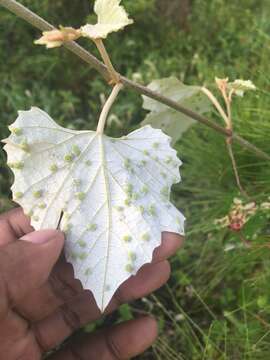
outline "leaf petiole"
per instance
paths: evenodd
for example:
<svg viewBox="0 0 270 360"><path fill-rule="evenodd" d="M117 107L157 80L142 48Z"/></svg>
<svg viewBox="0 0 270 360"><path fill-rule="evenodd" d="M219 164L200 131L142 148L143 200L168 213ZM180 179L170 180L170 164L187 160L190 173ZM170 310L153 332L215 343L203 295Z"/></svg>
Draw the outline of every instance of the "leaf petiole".
<svg viewBox="0 0 270 360"><path fill-rule="evenodd" d="M120 74L115 70L108 53L101 38L97 38L99 39L93 39L93 40L96 45L105 64L106 65L109 72L111 78L110 80L110 84L116 84L120 82Z"/></svg>
<svg viewBox="0 0 270 360"><path fill-rule="evenodd" d="M107 118L110 110L118 94L123 87L123 84L118 82L114 87L102 110L99 120L97 129L97 133L102 134L103 134Z"/></svg>
<svg viewBox="0 0 270 360"><path fill-rule="evenodd" d="M223 109L219 102L212 92L210 91L205 87L201 87L201 91L206 95L216 108L223 119L225 122L228 130L229 129L230 131L230 123L229 119L227 115Z"/></svg>

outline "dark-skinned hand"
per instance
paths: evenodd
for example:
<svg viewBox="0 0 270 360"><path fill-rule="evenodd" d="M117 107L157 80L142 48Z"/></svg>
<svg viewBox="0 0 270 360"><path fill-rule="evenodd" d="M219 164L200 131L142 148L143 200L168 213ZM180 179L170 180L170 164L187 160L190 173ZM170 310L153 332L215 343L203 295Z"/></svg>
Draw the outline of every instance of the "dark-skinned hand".
<svg viewBox="0 0 270 360"><path fill-rule="evenodd" d="M62 252L64 243L64 236L60 231L52 230L33 231L28 218L23 214L22 209L18 208L0 216L0 358L4 360L39 360L47 352L55 348L74 332L84 325L99 318L101 314L96 305L91 292L83 289L79 281L75 279L71 265L66 262ZM105 360L128 359L145 351L153 342L157 335L157 325L154 319L146 316L111 327L106 328L94 334L76 337L68 342L57 352L52 355L49 360ZM122 304L145 296L159 288L168 280L170 273L170 267L167 258L174 254L182 243L181 237L172 233L163 233L161 246L154 251L153 263L143 266L137 274L129 279L118 289L106 311L108 315Z"/></svg>

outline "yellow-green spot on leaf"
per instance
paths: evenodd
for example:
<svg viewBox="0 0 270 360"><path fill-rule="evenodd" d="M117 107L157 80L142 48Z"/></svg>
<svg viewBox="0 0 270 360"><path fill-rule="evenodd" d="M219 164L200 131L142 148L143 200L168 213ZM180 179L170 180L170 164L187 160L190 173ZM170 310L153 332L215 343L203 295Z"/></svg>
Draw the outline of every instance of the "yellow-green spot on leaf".
<svg viewBox="0 0 270 360"><path fill-rule="evenodd" d="M88 231L92 231L92 232L96 231L98 227L97 224L93 223L94 224L89 224L87 228Z"/></svg>
<svg viewBox="0 0 270 360"><path fill-rule="evenodd" d="M47 207L46 203L43 202L43 203L38 204L38 208L43 209L45 209Z"/></svg>
<svg viewBox="0 0 270 360"><path fill-rule="evenodd" d="M140 205L139 208L140 213L143 214L145 213L145 209L144 206Z"/></svg>
<svg viewBox="0 0 270 360"><path fill-rule="evenodd" d="M142 240L147 242L150 241L150 234L148 233L144 233L144 235L143 233L141 237L142 239Z"/></svg>
<svg viewBox="0 0 270 360"><path fill-rule="evenodd" d="M64 161L68 163L71 163L74 159L74 158L73 154L66 154L64 157Z"/></svg>
<svg viewBox="0 0 270 360"><path fill-rule="evenodd" d="M81 260L85 260L87 257L88 256L86 252L79 254L79 256L78 256Z"/></svg>
<svg viewBox="0 0 270 360"><path fill-rule="evenodd" d="M147 161L145 160L141 160L140 165L144 167L145 166L147 165Z"/></svg>
<svg viewBox="0 0 270 360"><path fill-rule="evenodd" d="M80 241L79 239L78 244L81 248L85 248L87 245L87 243L85 241L81 240Z"/></svg>
<svg viewBox="0 0 270 360"><path fill-rule="evenodd" d="M129 170L131 167L131 160L128 158L127 157L124 161L124 167Z"/></svg>
<svg viewBox="0 0 270 360"><path fill-rule="evenodd" d="M126 206L130 206L131 204L131 199L130 198L126 198L124 202L124 203Z"/></svg>
<svg viewBox="0 0 270 360"><path fill-rule="evenodd" d="M133 185L129 183L129 185L128 183L125 187L125 190L126 194L130 197L132 195L133 189Z"/></svg>
<svg viewBox="0 0 270 360"><path fill-rule="evenodd" d="M32 217L34 213L33 214L33 210L31 210L27 212L26 215L26 216L31 217Z"/></svg>
<svg viewBox="0 0 270 360"><path fill-rule="evenodd" d="M80 179L73 179L73 184L76 186L80 186L82 182Z"/></svg>
<svg viewBox="0 0 270 360"><path fill-rule="evenodd" d="M133 193L132 195L132 199L135 201L139 199L140 197L141 196L137 193Z"/></svg>
<svg viewBox="0 0 270 360"><path fill-rule="evenodd" d="M148 194L149 193L149 189L148 186L144 185L141 189L141 193L144 195Z"/></svg>
<svg viewBox="0 0 270 360"><path fill-rule="evenodd" d="M128 264L125 266L125 270L129 273L132 273L134 270L134 266L132 264Z"/></svg>
<svg viewBox="0 0 270 360"><path fill-rule="evenodd" d="M8 162L8 166L13 169L20 170L24 168L24 163L21 161L17 161L19 162L9 163Z"/></svg>
<svg viewBox="0 0 270 360"><path fill-rule="evenodd" d="M130 251L128 254L128 257L130 261L134 262L137 258L137 256L135 252Z"/></svg>
<svg viewBox="0 0 270 360"><path fill-rule="evenodd" d="M58 166L55 164L51 164L50 167L50 171L54 173L55 172L58 170Z"/></svg>
<svg viewBox="0 0 270 360"><path fill-rule="evenodd" d="M84 273L86 276L90 276L92 273L92 272L91 268L87 268Z"/></svg>
<svg viewBox="0 0 270 360"><path fill-rule="evenodd" d="M72 153L76 155L77 156L79 156L81 153L81 151L78 145L73 145L72 148Z"/></svg>
<svg viewBox="0 0 270 360"><path fill-rule="evenodd" d="M10 132L15 135L18 136L22 135L23 132L21 128L19 128L9 127Z"/></svg>
<svg viewBox="0 0 270 360"><path fill-rule="evenodd" d="M65 220L70 220L71 216L68 212L65 212L64 215Z"/></svg>
<svg viewBox="0 0 270 360"><path fill-rule="evenodd" d="M150 154L148 150L143 150L143 154L149 156Z"/></svg>
<svg viewBox="0 0 270 360"><path fill-rule="evenodd" d="M89 160L86 160L85 163L86 166L91 166L92 164L93 163Z"/></svg>
<svg viewBox="0 0 270 360"><path fill-rule="evenodd" d="M75 195L78 200L83 201L85 199L86 195L84 192L77 192L79 193L75 193L77 194Z"/></svg>
<svg viewBox="0 0 270 360"><path fill-rule="evenodd" d="M158 149L160 145L160 143L158 142L154 142L152 145L152 146L154 149Z"/></svg>
<svg viewBox="0 0 270 360"><path fill-rule="evenodd" d="M116 209L118 212L123 212L124 211L124 207L122 206L117 206Z"/></svg>
<svg viewBox="0 0 270 360"><path fill-rule="evenodd" d="M21 143L20 146L21 149L26 152L30 152L30 148L29 144L25 141Z"/></svg>
<svg viewBox="0 0 270 360"><path fill-rule="evenodd" d="M78 258L78 254L74 252L71 253L71 257L74 261L75 260Z"/></svg>
<svg viewBox="0 0 270 360"><path fill-rule="evenodd" d="M37 222L40 220L39 216L33 216L33 220Z"/></svg>
<svg viewBox="0 0 270 360"><path fill-rule="evenodd" d="M73 225L70 223L68 223L64 225L63 230L64 232L68 232L72 227Z"/></svg>
<svg viewBox="0 0 270 360"><path fill-rule="evenodd" d="M162 172L160 173L163 178L166 179L167 178L167 174L164 172Z"/></svg>
<svg viewBox="0 0 270 360"><path fill-rule="evenodd" d="M123 241L128 243L129 242L133 241L132 240L132 237L130 235L126 235L124 236L123 237Z"/></svg>
<svg viewBox="0 0 270 360"><path fill-rule="evenodd" d="M156 216L157 215L156 208L154 204L150 205L150 206L148 210L150 215L152 216Z"/></svg>
<svg viewBox="0 0 270 360"><path fill-rule="evenodd" d="M168 157L167 157L165 161L167 165L168 164L171 164L173 160L174 159L170 156Z"/></svg>
<svg viewBox="0 0 270 360"><path fill-rule="evenodd" d="M160 193L163 197L168 198L169 196L169 190L168 186L164 186L161 190Z"/></svg>
<svg viewBox="0 0 270 360"><path fill-rule="evenodd" d="M23 193L21 192L16 192L14 196L15 196L15 199L21 199L23 197Z"/></svg>
<svg viewBox="0 0 270 360"><path fill-rule="evenodd" d="M37 190L39 191L34 191L33 194L34 198L36 198L37 199L42 197L42 190Z"/></svg>

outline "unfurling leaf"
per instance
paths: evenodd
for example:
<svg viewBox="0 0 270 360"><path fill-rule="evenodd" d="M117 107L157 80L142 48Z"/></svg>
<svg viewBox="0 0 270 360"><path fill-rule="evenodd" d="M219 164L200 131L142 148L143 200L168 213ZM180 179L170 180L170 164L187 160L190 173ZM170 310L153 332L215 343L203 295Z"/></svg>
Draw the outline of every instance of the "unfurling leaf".
<svg viewBox="0 0 270 360"><path fill-rule="evenodd" d="M251 80L244 80L238 79L228 84L228 88L234 92L237 96L243 97L245 92L248 91L254 91L256 90L256 86L253 84Z"/></svg>
<svg viewBox="0 0 270 360"><path fill-rule="evenodd" d="M77 30L71 27L61 27L60 29L56 29L49 31L45 31L42 33L42 37L34 42L37 45L46 45L47 49L54 48L62 46L64 42L69 41L73 41L77 39L81 36L81 34L80 30Z"/></svg>
<svg viewBox="0 0 270 360"><path fill-rule="evenodd" d="M184 216L168 201L172 184L180 181L179 168L181 161L177 158L176 151L170 147L170 138L161 131L148 126L143 127L122 138L114 139L93 131L73 131L59 126L45 113L36 107L28 111L22 111L10 128L11 134L5 141L5 149L8 155L8 162L15 175L15 181L12 187L14 200L22 206L24 210L31 218L31 223L35 229L56 228L62 213L60 228L66 233L65 252L67 260L73 264L75 276L80 279L85 289L90 289L93 293L99 308L104 311L116 290L130 275L134 274L146 263L151 262L153 250L161 244L161 231L168 231L184 234Z"/></svg>
<svg viewBox="0 0 270 360"><path fill-rule="evenodd" d="M109 33L118 31L122 29L126 26L133 23L133 20L129 18L123 6L120 5L121 0L96 0L94 10L98 17L98 21L96 25L88 24L81 27L82 35L89 38L94 39L98 39L100 38L105 39Z"/></svg>
<svg viewBox="0 0 270 360"><path fill-rule="evenodd" d="M254 91L258 89L256 87L251 80L247 80L237 79L232 82L229 82L229 78L221 79L217 77L215 79L218 89L224 94L231 92L231 95L235 95L241 97L243 97L245 92L248 91Z"/></svg>
<svg viewBox="0 0 270 360"><path fill-rule="evenodd" d="M195 121L177 111L172 109L165 105L157 101L144 96L143 97L143 108L150 111L141 125L149 124L156 128L160 128L167 134L172 137L173 143L180 139L182 135ZM168 97L173 100L186 107L201 114L208 112L211 108L211 103L201 92L201 88L197 86L189 86L184 84L174 77L169 77L151 82L148 86L150 89Z"/></svg>

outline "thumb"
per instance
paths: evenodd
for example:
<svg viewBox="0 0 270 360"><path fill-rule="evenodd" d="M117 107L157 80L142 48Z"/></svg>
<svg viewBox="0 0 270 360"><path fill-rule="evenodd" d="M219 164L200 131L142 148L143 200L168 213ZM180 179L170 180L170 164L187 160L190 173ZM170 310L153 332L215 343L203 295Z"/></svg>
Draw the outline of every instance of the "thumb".
<svg viewBox="0 0 270 360"><path fill-rule="evenodd" d="M0 248L0 298L6 299L6 306L11 307L15 305L32 290L41 286L48 278L53 267L60 255L64 242L64 235L60 231L50 230L41 230L27 234L17 241Z"/></svg>

